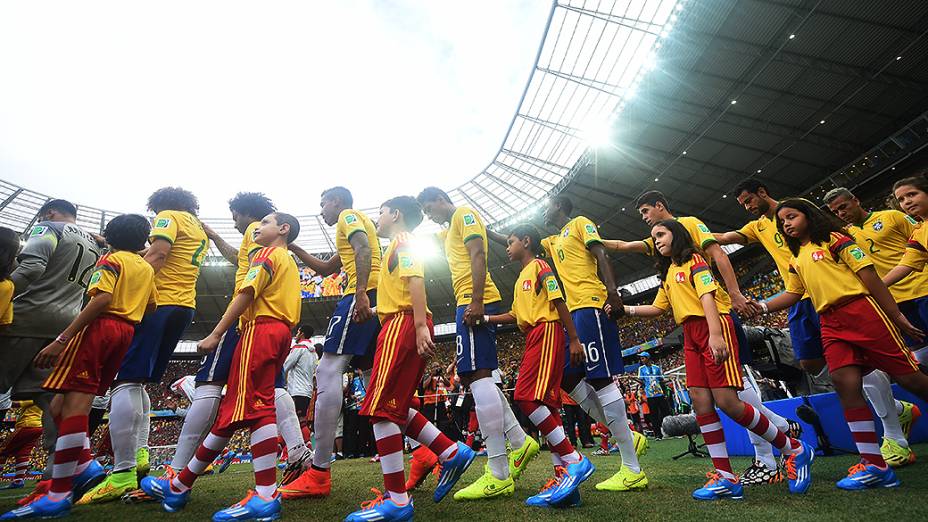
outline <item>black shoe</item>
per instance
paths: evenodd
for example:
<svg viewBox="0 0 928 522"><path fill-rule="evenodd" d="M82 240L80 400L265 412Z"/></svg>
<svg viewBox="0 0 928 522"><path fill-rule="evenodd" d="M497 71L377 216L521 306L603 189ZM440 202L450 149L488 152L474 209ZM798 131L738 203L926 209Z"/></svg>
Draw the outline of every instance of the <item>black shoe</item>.
<svg viewBox="0 0 928 522"><path fill-rule="evenodd" d="M761 462L755 460L750 467L741 474L740 481L744 486L779 483L783 481L783 475L778 468L771 469Z"/></svg>

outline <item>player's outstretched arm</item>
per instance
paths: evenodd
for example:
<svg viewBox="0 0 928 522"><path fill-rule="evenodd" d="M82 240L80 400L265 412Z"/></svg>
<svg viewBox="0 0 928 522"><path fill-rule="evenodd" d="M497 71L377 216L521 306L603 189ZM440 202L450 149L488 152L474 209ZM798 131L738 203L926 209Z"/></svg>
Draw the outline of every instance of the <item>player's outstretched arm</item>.
<svg viewBox="0 0 928 522"><path fill-rule="evenodd" d="M913 326L899 309L897 304L887 287L881 279L873 266L868 266L856 271L858 277L887 316L892 320L895 325L907 335L917 341L921 341L924 337L924 332Z"/></svg>
<svg viewBox="0 0 928 522"><path fill-rule="evenodd" d="M223 334L233 325L236 324L239 318L254 300L254 289L250 287L246 286L233 298L224 314L213 330L208 336L197 343L198 352L202 353L214 351L218 346Z"/></svg>
<svg viewBox="0 0 928 522"><path fill-rule="evenodd" d="M733 308L739 313L750 313L750 309L747 300L741 292L739 284L729 258L727 254L717 242L706 246L705 250L706 254L712 258L719 271L726 288L731 298Z"/></svg>
<svg viewBox="0 0 928 522"><path fill-rule="evenodd" d="M745 245L748 243L747 238L743 235L735 231L731 231L723 233L713 233L712 235L720 245L738 244Z"/></svg>
<svg viewBox="0 0 928 522"><path fill-rule="evenodd" d="M611 310L607 314L612 319L617 319L624 314L624 310L622 301L619 295L610 260L606 254L606 248L600 243L592 243L589 247L590 253L596 258L600 277L607 291L606 304L610 306Z"/></svg>
<svg viewBox="0 0 928 522"><path fill-rule="evenodd" d="M144 256L144 260L150 264L153 268L156 275L163 267L172 249L172 243L165 239L157 238L151 243Z"/></svg>
<svg viewBox="0 0 928 522"><path fill-rule="evenodd" d="M324 261L308 253L296 244L292 243L287 246L291 252L307 266L320 276L325 277L334 273L342 267L340 256L334 255L329 259Z"/></svg>
<svg viewBox="0 0 928 522"><path fill-rule="evenodd" d="M515 316L510 312L505 313L496 315L485 315L484 318L485 322L492 324L515 324L517 321Z"/></svg>
<svg viewBox="0 0 928 522"><path fill-rule="evenodd" d="M70 339L77 334L108 308L112 300L112 294L107 292L97 292L84 308L65 330L60 334L56 340L51 342L36 355L34 363L37 368L44 369L54 367L60 355L66 347Z"/></svg>
<svg viewBox="0 0 928 522"><path fill-rule="evenodd" d="M421 357L429 358L433 356L435 347L431 332L428 327L427 307L425 286L423 277L414 276L408 279L410 298L412 303L414 323L416 334L417 349Z"/></svg>
<svg viewBox="0 0 928 522"><path fill-rule="evenodd" d="M888 287L895 284L913 272L915 272L913 268L903 265L898 265L889 271L882 279L883 283Z"/></svg>
<svg viewBox="0 0 928 522"><path fill-rule="evenodd" d="M230 245L223 239L209 226L201 221L201 225L206 235L213 243L220 252L223 257L232 264L237 266L238 260L237 258L238 254L237 249Z"/></svg>
<svg viewBox="0 0 928 522"><path fill-rule="evenodd" d="M488 239L504 246L507 246L508 242L508 236L504 234L488 229L486 231Z"/></svg>
<svg viewBox="0 0 928 522"><path fill-rule="evenodd" d="M363 231L357 231L351 235L349 242L354 252L354 256L356 271L356 282L355 305L352 319L356 322L364 322L370 319L373 315L367 293L367 289L371 270L372 258L372 254L367 233Z"/></svg>
<svg viewBox="0 0 928 522"><path fill-rule="evenodd" d="M755 303L762 313L771 313L783 310L788 308L799 302L802 298L802 294L786 291L768 300Z"/></svg>
<svg viewBox="0 0 928 522"><path fill-rule="evenodd" d="M603 239L602 244L606 250L625 253L632 253L647 254L648 250L647 245L642 241L628 241Z"/></svg>
<svg viewBox="0 0 928 522"><path fill-rule="evenodd" d="M648 318L657 317L665 313L665 310L652 305L641 305L633 306L625 305L624 308L625 314L631 316L638 316Z"/></svg>
<svg viewBox="0 0 928 522"><path fill-rule="evenodd" d="M567 332L569 344L569 350L570 364L573 366L579 366L585 363L586 357L584 349L579 340L570 312L563 299L559 298L553 301L557 311L561 323Z"/></svg>

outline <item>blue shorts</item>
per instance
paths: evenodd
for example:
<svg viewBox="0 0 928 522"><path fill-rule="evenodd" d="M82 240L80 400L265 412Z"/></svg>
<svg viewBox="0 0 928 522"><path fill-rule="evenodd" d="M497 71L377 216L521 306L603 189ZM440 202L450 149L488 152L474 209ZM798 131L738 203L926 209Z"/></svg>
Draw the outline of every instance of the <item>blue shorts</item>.
<svg viewBox="0 0 928 522"><path fill-rule="evenodd" d="M897 303L898 307L912 325L924 332L928 332L928 296ZM915 347L923 346L926 342L919 342L904 335L907 345Z"/></svg>
<svg viewBox="0 0 928 522"><path fill-rule="evenodd" d="M753 361L753 354L751 350L741 321L738 315L733 310L728 313L732 319L736 336L739 346L739 361L742 365L749 364Z"/></svg>
<svg viewBox="0 0 928 522"><path fill-rule="evenodd" d="M215 382L226 382L228 379L230 368L234 353L240 337L240 332L236 324L228 329L224 335L220 344L217 349L205 356L200 363L200 367L194 380L198 383Z"/></svg>
<svg viewBox="0 0 928 522"><path fill-rule="evenodd" d="M586 356L586 366L570 366L569 346L564 350L568 350L565 366L564 374L585 374L587 379L602 379L621 374L625 371L621 353L622 351L617 324L600 309L596 308L581 308L570 313L572 317L580 342L584 349Z"/></svg>
<svg viewBox="0 0 928 522"><path fill-rule="evenodd" d="M172 305L160 306L153 312L144 316L142 320L135 328L133 339L117 374L116 381L160 382L172 354L188 325L192 322L195 312L194 308Z"/></svg>
<svg viewBox="0 0 928 522"><path fill-rule="evenodd" d="M818 314L809 298L804 298L789 308L788 315L788 327L795 358L799 361L823 358L824 354L821 339L821 328Z"/></svg>
<svg viewBox="0 0 928 522"><path fill-rule="evenodd" d="M373 355L376 347L376 342L380 329L380 325L377 314L363 323L355 323L351 321L354 310L354 294L350 294L343 297L337 304L329 323L327 330L323 348L323 353L344 354L359 356ZM371 290L367 292L372 307L376 306L376 290Z"/></svg>
<svg viewBox="0 0 928 522"><path fill-rule="evenodd" d="M495 337L496 325L492 324L484 324L472 327L465 324L463 318L467 305L459 305L456 310L456 366L458 375L465 375L481 369L492 370L498 369L498 362ZM499 303L485 304L485 315L494 315L499 313Z"/></svg>

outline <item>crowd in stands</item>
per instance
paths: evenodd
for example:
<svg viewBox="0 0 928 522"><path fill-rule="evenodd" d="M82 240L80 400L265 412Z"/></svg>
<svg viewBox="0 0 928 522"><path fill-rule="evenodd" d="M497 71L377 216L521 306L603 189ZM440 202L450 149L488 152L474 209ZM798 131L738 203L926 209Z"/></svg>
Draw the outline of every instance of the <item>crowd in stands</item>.
<svg viewBox="0 0 928 522"><path fill-rule="evenodd" d="M343 295L347 285L347 277L343 271L324 277L317 274L307 267L302 267L300 273L302 298L337 297Z"/></svg>

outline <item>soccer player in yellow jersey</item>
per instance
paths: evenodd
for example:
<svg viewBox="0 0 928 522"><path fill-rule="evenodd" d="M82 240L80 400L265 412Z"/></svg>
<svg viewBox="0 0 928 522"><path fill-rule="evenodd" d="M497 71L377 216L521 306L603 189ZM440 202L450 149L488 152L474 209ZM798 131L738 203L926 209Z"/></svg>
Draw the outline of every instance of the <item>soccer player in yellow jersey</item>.
<svg viewBox="0 0 928 522"><path fill-rule="evenodd" d="M174 476L144 477L140 486L146 494L160 500L165 511L175 512L184 508L196 479L223 450L237 429L250 429L252 461L256 487L240 502L214 514L213 520L219 522L235 520L272 520L280 517L281 506L276 481L277 427L275 423L275 381L280 374L290 347L291 329L299 322L301 311L299 269L286 247L298 237L300 224L292 215L276 212L263 217L253 239L264 248L254 254L250 267L235 297L211 333L198 343L198 350L205 353L216 349L229 328L241 321L242 331L232 362L226 393L221 402L217 417L209 433L185 468Z"/></svg>
<svg viewBox="0 0 928 522"><path fill-rule="evenodd" d="M847 230L857 243L866 253L881 277L886 275L901 262L909 239L914 232L918 223L915 219L898 210L866 211L856 196L846 188L840 187L827 192L823 199L833 213L847 224ZM913 424L922 415L917 406L911 403L895 400L895 407L883 408L883 404L870 400L881 418L890 417L898 422L884 422L884 440L880 450L884 458L891 466L898 467L915 462L915 454L909 447L907 438ZM928 331L928 271L912 272L889 288L900 309L912 324L924 331ZM923 345L909 340L913 350ZM885 378L884 372L877 372L881 378ZM865 378L865 389L870 395Z"/></svg>
<svg viewBox="0 0 928 522"><path fill-rule="evenodd" d="M901 312L864 250L847 235L837 221L810 201L797 197L779 202L776 212L778 226L792 254L787 291L759 305L764 312L785 309L807 292L821 317L823 347L830 373L852 435L862 459L862 463L851 468L847 477L837 483L838 488L856 490L877 487L896 487L899 481L880 453L871 412L862 397L862 376L877 368L889 373L900 385L922 398L928 398L928 376L920 372L917 363L905 345L900 330L920 341L924 334L912 325Z"/></svg>
<svg viewBox="0 0 928 522"><path fill-rule="evenodd" d="M478 212L467 206L455 207L447 193L435 187L427 187L416 197L425 214L434 222L448 227L439 234L449 266L457 304L456 315L456 368L463 386L469 386L473 396L478 424L486 444L489 463L487 471L468 492L454 498L461 500L471 492L478 492L486 498L509 490L511 482L520 476L523 469L539 450L537 442L526 436L502 391L495 383L492 374L498 367L495 334L497 326L484 322L484 314L494 315L500 312L500 295L487 269L488 249L486 225ZM507 437L513 450L507 464L506 441Z"/></svg>
<svg viewBox="0 0 928 522"><path fill-rule="evenodd" d="M136 253L143 249L150 230L148 220L138 215L121 215L108 222L104 235L112 250L99 260L89 280L87 292L90 300L77 317L49 344L39 352L34 361L36 368L55 368L42 386L57 395L51 403L51 413L56 420L58 429L50 489L47 495L40 496L28 504L3 515L2 520L28 518L55 518L70 514L74 490L85 490L90 483L103 478L103 469L91 456L89 447L88 416L94 396L104 394L110 387L133 338L134 329L146 312L154 309L157 295L153 268Z"/></svg>
<svg viewBox="0 0 928 522"><path fill-rule="evenodd" d="M314 450L312 466L297 479L280 489L285 499L329 496L331 489L330 467L343 395L342 377L351 363L363 370L365 386L369 382L374 350L381 323L371 310L377 303L377 285L381 264L381 250L374 223L367 215L352 208L353 200L351 192L343 187L337 186L323 191L320 204L323 221L328 225L336 227L335 238L336 254L325 260L318 259L292 244L291 249L304 263L321 276L327 276L343 269L348 277L348 289L337 305L330 320L323 346L323 354L316 369L316 400L314 410L314 432L316 443Z"/></svg>
<svg viewBox="0 0 928 522"><path fill-rule="evenodd" d="M740 183L732 192L738 203L756 218L738 230L715 235L720 244L739 244L760 243L774 260L785 286L788 279L790 259L792 255L781 232L777 226L775 212L778 202L771 196L768 188L759 180L751 179ZM815 376L823 376L826 372L826 363L822 346L820 320L812 300L806 295L788 309L788 328L794 355L804 370ZM904 403L894 399L888 378L883 372L876 371L864 376L864 391L880 418L886 432L894 440L906 438L898 435L902 433L901 422L911 425ZM769 450L763 450L756 437L751 436L759 460L773 460ZM886 457L895 462L900 461L891 454L892 443L884 444ZM762 473L758 466L751 465L749 477L754 473ZM768 415L781 427L778 415ZM757 407L760 403L741 397ZM903 415L897 415L896 411L901 411Z"/></svg>
<svg viewBox="0 0 928 522"><path fill-rule="evenodd" d="M154 269L158 298L157 309L143 318L136 331L118 373L112 390L109 425L114 456L113 472L107 479L80 499L77 504L113 501L137 488L137 477L148 473L148 443L151 403L144 386L145 382L160 382L172 353L194 316L196 289L200 266L207 253L208 239L196 215L199 205L196 196L180 187L166 187L156 191L148 198L148 209L156 214L152 222L150 245L143 257Z"/></svg>

